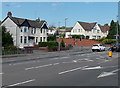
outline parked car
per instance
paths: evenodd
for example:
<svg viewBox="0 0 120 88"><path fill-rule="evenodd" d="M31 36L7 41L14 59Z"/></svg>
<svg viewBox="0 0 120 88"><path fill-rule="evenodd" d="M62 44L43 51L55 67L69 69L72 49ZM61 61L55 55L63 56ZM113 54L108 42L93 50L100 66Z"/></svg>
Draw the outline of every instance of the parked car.
<svg viewBox="0 0 120 88"><path fill-rule="evenodd" d="M92 50L93 52L98 51L105 51L105 49L106 47L101 44L95 44L92 46Z"/></svg>
<svg viewBox="0 0 120 88"><path fill-rule="evenodd" d="M110 48L111 48L113 52L116 51L116 52L120 52L120 44L112 44Z"/></svg>

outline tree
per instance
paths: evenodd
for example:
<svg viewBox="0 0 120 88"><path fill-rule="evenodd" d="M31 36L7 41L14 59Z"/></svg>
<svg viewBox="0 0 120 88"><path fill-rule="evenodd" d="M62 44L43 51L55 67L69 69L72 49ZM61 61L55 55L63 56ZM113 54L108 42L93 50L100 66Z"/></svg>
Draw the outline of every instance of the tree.
<svg viewBox="0 0 120 88"><path fill-rule="evenodd" d="M107 38L110 39L115 39L116 31L116 23L112 20L110 24L110 28Z"/></svg>
<svg viewBox="0 0 120 88"><path fill-rule="evenodd" d="M65 29L65 26L61 26L63 27L59 27L58 29Z"/></svg>
<svg viewBox="0 0 120 88"><path fill-rule="evenodd" d="M61 46L64 47L65 47L65 44L63 40L61 42Z"/></svg>
<svg viewBox="0 0 120 88"><path fill-rule="evenodd" d="M6 30L5 26L1 26L3 27L0 27L0 30L2 30L2 46L4 47L13 46L13 40L12 35L8 32Z"/></svg>
<svg viewBox="0 0 120 88"><path fill-rule="evenodd" d="M108 24L104 24L104 26L110 26Z"/></svg>
<svg viewBox="0 0 120 88"><path fill-rule="evenodd" d="M55 41L56 39L56 35L48 35L48 39L47 37L48 41Z"/></svg>

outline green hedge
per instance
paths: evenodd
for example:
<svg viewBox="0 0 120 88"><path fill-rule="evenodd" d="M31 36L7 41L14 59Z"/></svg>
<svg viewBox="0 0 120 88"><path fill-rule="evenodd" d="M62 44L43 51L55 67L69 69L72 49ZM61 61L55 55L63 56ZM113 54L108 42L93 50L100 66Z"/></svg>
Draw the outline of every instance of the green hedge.
<svg viewBox="0 0 120 88"><path fill-rule="evenodd" d="M106 39L102 41L102 43L107 44L111 44L116 42L116 40L112 39Z"/></svg>
<svg viewBox="0 0 120 88"><path fill-rule="evenodd" d="M39 47L44 47L48 46L48 42L39 42L38 46L39 44Z"/></svg>
<svg viewBox="0 0 120 88"><path fill-rule="evenodd" d="M47 42L39 42L39 47L47 47L48 45L48 49L51 50L56 51L58 47L58 43L55 41L49 41Z"/></svg>
<svg viewBox="0 0 120 88"><path fill-rule="evenodd" d="M48 44L48 49L53 51L57 51L58 47L58 43L55 41L49 41Z"/></svg>

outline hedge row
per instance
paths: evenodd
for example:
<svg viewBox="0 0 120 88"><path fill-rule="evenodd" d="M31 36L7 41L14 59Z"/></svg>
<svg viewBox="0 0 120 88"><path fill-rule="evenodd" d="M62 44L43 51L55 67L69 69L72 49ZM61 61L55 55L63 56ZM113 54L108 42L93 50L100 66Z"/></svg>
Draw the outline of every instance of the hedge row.
<svg viewBox="0 0 120 88"><path fill-rule="evenodd" d="M39 42L39 47L43 47L52 46L58 46L58 43L54 41L51 41L47 42Z"/></svg>
<svg viewBox="0 0 120 88"><path fill-rule="evenodd" d="M48 49L53 51L57 51L58 47L58 43L55 41L50 41L46 42L39 42L39 47L48 47Z"/></svg>

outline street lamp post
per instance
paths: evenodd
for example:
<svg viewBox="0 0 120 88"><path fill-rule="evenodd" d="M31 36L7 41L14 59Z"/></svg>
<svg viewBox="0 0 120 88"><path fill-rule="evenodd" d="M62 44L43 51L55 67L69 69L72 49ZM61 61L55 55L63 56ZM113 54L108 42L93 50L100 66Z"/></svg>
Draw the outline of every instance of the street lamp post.
<svg viewBox="0 0 120 88"><path fill-rule="evenodd" d="M58 42L59 40L58 45L58 51L60 51L60 35L58 37L59 39Z"/></svg>

